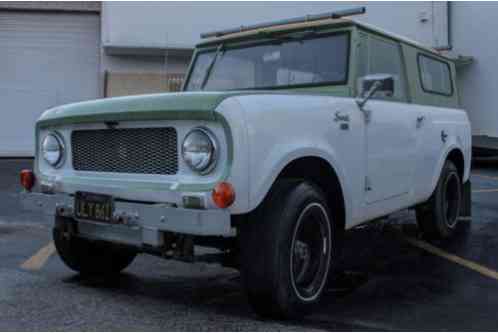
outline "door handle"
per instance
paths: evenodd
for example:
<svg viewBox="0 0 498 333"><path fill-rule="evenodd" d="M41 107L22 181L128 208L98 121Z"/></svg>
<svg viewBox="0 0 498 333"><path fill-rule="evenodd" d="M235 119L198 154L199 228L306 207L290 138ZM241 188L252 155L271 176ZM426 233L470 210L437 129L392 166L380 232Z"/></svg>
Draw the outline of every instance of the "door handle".
<svg viewBox="0 0 498 333"><path fill-rule="evenodd" d="M340 111L336 111L335 114L334 121L337 122L349 122L349 115L347 114L341 113Z"/></svg>
<svg viewBox="0 0 498 333"><path fill-rule="evenodd" d="M448 135L443 129L441 132L441 139L443 143L445 143L448 137Z"/></svg>
<svg viewBox="0 0 498 333"><path fill-rule="evenodd" d="M425 119L425 116L418 116L417 119L417 128L420 128L422 125Z"/></svg>

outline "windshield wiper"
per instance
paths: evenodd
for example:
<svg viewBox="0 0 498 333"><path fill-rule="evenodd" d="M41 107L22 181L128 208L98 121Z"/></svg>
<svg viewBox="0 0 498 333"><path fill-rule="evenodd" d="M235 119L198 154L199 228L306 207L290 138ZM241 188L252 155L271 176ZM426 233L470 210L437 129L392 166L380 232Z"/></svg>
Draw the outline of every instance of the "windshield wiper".
<svg viewBox="0 0 498 333"><path fill-rule="evenodd" d="M206 70L206 72L202 81L201 88L201 90L204 90L205 86L206 85L212 70L216 62L219 55L222 51L224 47L224 45L222 42L218 47L214 56L211 62Z"/></svg>

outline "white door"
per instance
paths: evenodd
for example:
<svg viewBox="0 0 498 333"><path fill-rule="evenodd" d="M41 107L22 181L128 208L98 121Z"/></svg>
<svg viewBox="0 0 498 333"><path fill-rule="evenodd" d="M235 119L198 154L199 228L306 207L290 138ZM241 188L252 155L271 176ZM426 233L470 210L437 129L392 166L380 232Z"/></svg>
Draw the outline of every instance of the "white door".
<svg viewBox="0 0 498 333"><path fill-rule="evenodd" d="M394 94L390 96L379 92L363 107L371 113L365 127L366 149L367 153L366 164L366 178L365 182L366 202L370 204L397 197L409 192L412 186L416 155L416 125L417 114L411 105L407 103L406 82L406 76L401 55L401 48L399 44L393 41L379 37L362 33L360 37L359 60L359 75L358 84L361 85L363 76L374 74L388 74L394 78Z"/></svg>
<svg viewBox="0 0 498 333"><path fill-rule="evenodd" d="M98 14L68 13L16 12L0 11L0 98L1 102L0 141L0 156L34 156L34 125L36 120L44 110L57 105L100 97L99 79L100 51L100 19Z"/></svg>
<svg viewBox="0 0 498 333"><path fill-rule="evenodd" d="M366 200L369 204L396 197L408 193L412 186L415 167L417 147L416 126L416 116L411 107L403 103L380 101L371 100L366 104L371 113L370 120L366 125L367 169L367 177Z"/></svg>

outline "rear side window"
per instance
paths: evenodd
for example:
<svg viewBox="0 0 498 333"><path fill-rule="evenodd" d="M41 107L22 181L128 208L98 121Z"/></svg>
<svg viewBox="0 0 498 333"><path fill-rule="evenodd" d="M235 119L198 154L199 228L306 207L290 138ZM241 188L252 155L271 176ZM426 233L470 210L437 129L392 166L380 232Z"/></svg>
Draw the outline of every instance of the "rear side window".
<svg viewBox="0 0 498 333"><path fill-rule="evenodd" d="M448 63L439 60L419 53L418 58L418 63L422 88L425 92L449 96L453 95L453 88L450 67Z"/></svg>

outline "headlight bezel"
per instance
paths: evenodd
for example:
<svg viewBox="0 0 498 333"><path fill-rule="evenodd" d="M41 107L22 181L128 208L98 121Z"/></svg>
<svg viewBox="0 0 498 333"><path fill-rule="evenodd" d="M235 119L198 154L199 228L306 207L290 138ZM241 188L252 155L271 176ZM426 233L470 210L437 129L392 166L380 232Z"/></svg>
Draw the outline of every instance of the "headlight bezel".
<svg viewBox="0 0 498 333"><path fill-rule="evenodd" d="M212 172L216 167L218 163L219 155L219 146L218 141L215 134L210 130L201 126L193 128L184 136L181 146L181 155L182 159L189 168L189 169L198 174L202 175L206 175ZM185 155L186 151L185 147L185 143L191 134L197 131L201 133L206 136L210 143L212 150L211 156L208 163L205 167L201 169L197 169L186 160Z"/></svg>
<svg viewBox="0 0 498 333"><path fill-rule="evenodd" d="M62 135L56 131L49 131L43 138L40 143L40 152L44 162L53 168L57 169L61 167L64 163L66 158L66 148L64 139ZM50 162L47 158L46 159L44 145L45 147L45 141L50 137L54 137L57 142L60 151L60 155L56 162L54 163Z"/></svg>

